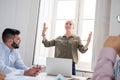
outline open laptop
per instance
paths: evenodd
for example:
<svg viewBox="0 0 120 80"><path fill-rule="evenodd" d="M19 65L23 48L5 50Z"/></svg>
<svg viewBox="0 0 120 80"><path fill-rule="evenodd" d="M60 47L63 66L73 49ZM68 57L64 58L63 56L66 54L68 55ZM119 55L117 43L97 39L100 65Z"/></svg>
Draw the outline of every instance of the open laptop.
<svg viewBox="0 0 120 80"><path fill-rule="evenodd" d="M59 74L60 74L66 77L72 77L72 59L56 58L53 58L47 57L46 62L46 71L48 75L52 75L55 76Z"/></svg>

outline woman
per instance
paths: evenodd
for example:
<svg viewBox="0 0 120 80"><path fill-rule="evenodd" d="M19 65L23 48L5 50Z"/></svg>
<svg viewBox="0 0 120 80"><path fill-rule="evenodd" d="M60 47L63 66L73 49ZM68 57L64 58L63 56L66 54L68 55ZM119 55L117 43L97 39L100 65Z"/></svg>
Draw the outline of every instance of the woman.
<svg viewBox="0 0 120 80"><path fill-rule="evenodd" d="M90 42L92 34L92 33L91 31L88 37L87 42L85 45L85 47L81 42L81 41L80 37L73 34L74 26L73 21L70 20L65 23L65 28L66 32L65 35L57 37L57 38L50 41L47 40L45 36L45 33L47 29L46 25L44 22L42 34L43 38L42 44L43 43L45 47L48 47L55 46L55 57L58 58L66 58L71 59L73 60L73 64L72 73L74 75L76 75L75 67L75 63L79 62L78 61L78 54L77 50L78 48L80 52L84 53L88 50L88 46Z"/></svg>

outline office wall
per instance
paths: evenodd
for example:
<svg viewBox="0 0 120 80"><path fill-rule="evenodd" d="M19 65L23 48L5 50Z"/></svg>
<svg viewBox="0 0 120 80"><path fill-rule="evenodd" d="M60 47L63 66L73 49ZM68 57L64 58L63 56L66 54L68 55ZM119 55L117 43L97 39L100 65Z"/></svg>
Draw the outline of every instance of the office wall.
<svg viewBox="0 0 120 80"><path fill-rule="evenodd" d="M37 26L37 18L38 14L39 2L41 0L0 0L0 38L2 32L6 27L15 28L21 31L21 35L20 35L22 42L21 40L20 48L19 50L24 61L26 65L30 66L32 63L32 61L34 50L35 37Z"/></svg>
<svg viewBox="0 0 120 80"><path fill-rule="evenodd" d="M120 35L120 23L117 22L117 16L119 15L120 17L120 0L111 0L112 4L111 2L111 10L110 14L111 12L110 19L110 35Z"/></svg>
<svg viewBox="0 0 120 80"><path fill-rule="evenodd" d="M108 37L109 33L109 26L110 14L111 0L97 0L96 5L96 16L95 20L96 18L95 22L94 35L94 39L93 43L94 41L93 46L93 57L92 60L93 58L92 66L92 70L93 70L96 64L100 49L103 47L104 40Z"/></svg>
<svg viewBox="0 0 120 80"><path fill-rule="evenodd" d="M94 63L93 61L93 66L95 66L99 53L100 50L102 46L104 41L107 37L109 35L120 35L120 23L117 22L117 18L115 18L119 15L120 17L120 0L97 0L96 15L95 27L95 31L94 38L95 36L94 42L93 57L94 55L93 59Z"/></svg>

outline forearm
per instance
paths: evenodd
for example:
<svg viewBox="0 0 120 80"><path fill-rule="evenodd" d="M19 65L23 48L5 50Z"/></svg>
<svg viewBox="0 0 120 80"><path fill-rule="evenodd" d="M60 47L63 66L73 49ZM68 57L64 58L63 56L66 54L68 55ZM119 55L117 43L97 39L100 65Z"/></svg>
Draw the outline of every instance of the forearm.
<svg viewBox="0 0 120 80"><path fill-rule="evenodd" d="M26 70L30 68L24 64L19 64L15 65L15 68L17 69Z"/></svg>
<svg viewBox="0 0 120 80"><path fill-rule="evenodd" d="M84 47L84 50L87 50L90 42L87 42Z"/></svg>
<svg viewBox="0 0 120 80"><path fill-rule="evenodd" d="M16 69L5 65L1 65L3 66L0 66L0 71L1 71L6 74L10 73L16 70Z"/></svg>
<svg viewBox="0 0 120 80"><path fill-rule="evenodd" d="M24 76L24 72L26 71L23 70L16 70L11 72L7 74L5 75L7 76Z"/></svg>
<svg viewBox="0 0 120 80"><path fill-rule="evenodd" d="M87 50L88 49L88 45L90 44L86 44L83 48L85 49L83 50Z"/></svg>
<svg viewBox="0 0 120 80"><path fill-rule="evenodd" d="M46 38L46 36L42 36L43 38L43 42L45 42Z"/></svg>
<svg viewBox="0 0 120 80"><path fill-rule="evenodd" d="M16 62L15 60L14 66L16 69L25 70L29 69L27 68L29 67L25 65L22 58L21 57L20 53L18 53L16 57Z"/></svg>

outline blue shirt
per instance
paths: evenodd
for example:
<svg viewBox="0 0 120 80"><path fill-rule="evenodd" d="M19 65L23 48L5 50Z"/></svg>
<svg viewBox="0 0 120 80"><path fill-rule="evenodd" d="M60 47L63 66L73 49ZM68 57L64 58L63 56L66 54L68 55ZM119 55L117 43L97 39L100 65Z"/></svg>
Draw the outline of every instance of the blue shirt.
<svg viewBox="0 0 120 80"><path fill-rule="evenodd" d="M4 43L0 42L0 71L4 72L6 74L19 70L20 72L20 76L22 74L23 76L24 70L26 70L28 68L24 63L20 55L20 54L17 49L14 49L12 50L5 45Z"/></svg>
<svg viewBox="0 0 120 80"><path fill-rule="evenodd" d="M115 80L119 80L120 74L120 59L118 59L116 65L114 67L114 74Z"/></svg>

